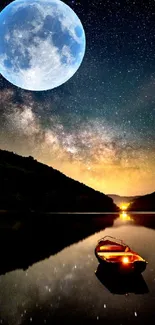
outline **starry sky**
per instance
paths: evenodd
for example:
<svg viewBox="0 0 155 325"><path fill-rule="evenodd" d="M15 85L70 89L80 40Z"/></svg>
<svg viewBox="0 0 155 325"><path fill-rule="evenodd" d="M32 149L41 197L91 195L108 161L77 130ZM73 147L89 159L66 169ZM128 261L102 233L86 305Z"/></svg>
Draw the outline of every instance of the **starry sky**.
<svg viewBox="0 0 155 325"><path fill-rule="evenodd" d="M148 0L146 4L143 0L128 1L98 0L69 0L64 2L74 10L81 20L85 30L87 43L85 56L81 66L74 76L67 82L61 86L52 90L37 92L26 91L12 85L0 75L0 148L12 151L24 156L32 155L36 159L59 170L65 174L106 194L137 195L154 192L155 188L155 65L155 4L154 0ZM0 10L12 1L1 1Z"/></svg>

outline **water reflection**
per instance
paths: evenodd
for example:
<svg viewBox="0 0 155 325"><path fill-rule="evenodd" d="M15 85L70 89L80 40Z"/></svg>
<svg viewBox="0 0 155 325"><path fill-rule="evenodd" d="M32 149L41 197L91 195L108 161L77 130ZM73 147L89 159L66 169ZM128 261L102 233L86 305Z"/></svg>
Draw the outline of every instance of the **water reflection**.
<svg viewBox="0 0 155 325"><path fill-rule="evenodd" d="M1 258L0 269L0 275L13 270L20 269L26 269L31 265L44 259L56 254L65 248L90 236L97 232L106 228L107 227L112 227L114 221L118 216L115 214L108 215L93 214L89 214L66 215L68 214L56 215L40 215L42 214L31 215L25 214L21 221L21 215L6 215L1 215L0 226L0 241L2 249L0 257ZM4 231L2 224L3 219L8 220L10 223L14 220L20 220L21 226L19 229L13 229L9 231Z"/></svg>
<svg viewBox="0 0 155 325"><path fill-rule="evenodd" d="M121 211L117 218L114 221L114 226L122 226L126 224L131 224L135 223L135 216L130 213L129 213L126 211Z"/></svg>
<svg viewBox="0 0 155 325"><path fill-rule="evenodd" d="M123 221L130 221L134 219L127 213L128 212L123 211L122 211L119 216L119 218Z"/></svg>
<svg viewBox="0 0 155 325"><path fill-rule="evenodd" d="M148 287L142 275L140 274L120 274L117 272L107 272L99 263L97 270L95 274L98 279L111 293L116 294L129 294L127 293L143 294L148 293L149 291Z"/></svg>
<svg viewBox="0 0 155 325"><path fill-rule="evenodd" d="M23 325L31 323L35 325L52 324L56 324L63 325L65 321L68 325L77 324L89 324L102 323L116 325L123 324L130 325L145 324L154 325L155 313L154 309L155 295L155 256L154 252L155 242L155 231L144 226L151 217L139 215L131 215L135 222L123 221L118 214L109 222L110 216L101 215L96 219L85 219L84 215L71 226L69 220L67 225L59 221L59 226L56 233L56 227L49 227L48 236L48 241L45 246L44 242L46 231L44 236L37 236L40 241L40 246L37 240L35 246L25 248L25 252L19 253L19 246L16 247L18 254L18 261L25 260L25 253L28 261L30 256L42 253L42 259L45 258L45 253L48 246L48 251L51 256L33 265L24 271L20 269L0 276L0 323L12 325ZM109 274L103 274L97 271L96 277L94 272L99 265L94 253L94 249L98 240L106 235L110 235L121 239L141 255L149 262L146 270L140 277L127 279L117 277L109 277ZM12 255L6 255L6 260L10 263L9 258L13 260L16 252L12 251ZM120 226L115 227L114 223L116 218L120 221ZM152 227L155 227L155 218L152 217ZM139 225L142 219L145 223L139 227ZM2 254L6 248L3 244ZM32 258L32 262L36 260ZM2 258L1 265L3 265Z"/></svg>
<svg viewBox="0 0 155 325"><path fill-rule="evenodd" d="M48 257L56 254L65 248L86 238L100 231L108 228L111 229L115 227L132 226L141 226L155 229L155 214L145 214L141 213L137 214L128 213L127 211L123 211L119 214L82 214L78 215L74 214L57 216L53 215L24 215L23 220L21 220L21 216L7 216L1 214L0 227L0 232L1 246L3 248L1 252L0 274L3 274L12 270L21 269L26 269L31 265ZM6 227L4 230L3 219L11 222L15 219L16 221L20 220L21 225L18 229L14 228L9 230Z"/></svg>
<svg viewBox="0 0 155 325"><path fill-rule="evenodd" d="M115 219L114 222L114 226L122 226L126 224L127 225L143 226L143 227L155 229L155 213L153 212L151 213L150 211L149 213L145 212L146 213L140 212L134 213L123 210Z"/></svg>

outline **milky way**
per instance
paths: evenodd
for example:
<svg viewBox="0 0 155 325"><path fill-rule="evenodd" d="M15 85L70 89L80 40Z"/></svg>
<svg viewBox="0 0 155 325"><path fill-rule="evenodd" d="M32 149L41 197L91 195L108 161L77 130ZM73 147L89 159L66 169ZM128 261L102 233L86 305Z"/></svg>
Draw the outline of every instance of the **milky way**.
<svg viewBox="0 0 155 325"><path fill-rule="evenodd" d="M24 91L11 85L1 76L0 81L0 148L14 151L22 155L32 155L38 160L48 164L61 171L67 175L105 193L114 193L129 195L148 193L154 191L155 164L155 72L155 27L154 22L155 8L150 1L146 5L142 2L126 1L124 5L118 2L108 1L93 1L80 1L66 1L78 15L82 22L86 32L87 48L84 60L79 70L67 83L56 89L44 92L32 92Z"/></svg>

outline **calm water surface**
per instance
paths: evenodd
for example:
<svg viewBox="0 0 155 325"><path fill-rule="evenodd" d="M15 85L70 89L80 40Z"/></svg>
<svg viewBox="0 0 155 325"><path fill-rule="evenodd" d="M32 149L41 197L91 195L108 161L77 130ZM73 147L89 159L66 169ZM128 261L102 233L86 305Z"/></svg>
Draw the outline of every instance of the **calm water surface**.
<svg viewBox="0 0 155 325"><path fill-rule="evenodd" d="M137 216L124 213L115 219L112 227L103 230L83 240L64 249L57 254L33 265L26 270L16 270L0 276L0 323L5 324L62 324L66 323L73 324L123 324L155 324L155 229L155 215L151 217L151 223L146 227L148 216L145 214L141 220L144 220L144 225L140 225L137 221ZM139 279L133 283L128 285L124 283L123 290L119 290L119 286L118 279L113 279L109 284L104 277L102 282L95 273L98 266L98 262L94 254L94 250L97 240L106 235L111 235L122 239L134 250L141 254L149 263ZM120 281L120 289L122 287L121 279Z"/></svg>

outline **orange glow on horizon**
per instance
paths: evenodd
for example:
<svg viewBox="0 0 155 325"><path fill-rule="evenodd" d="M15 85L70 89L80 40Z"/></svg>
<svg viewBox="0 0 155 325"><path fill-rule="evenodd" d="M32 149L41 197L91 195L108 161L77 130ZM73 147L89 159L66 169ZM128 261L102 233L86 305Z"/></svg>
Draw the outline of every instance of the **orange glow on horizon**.
<svg viewBox="0 0 155 325"><path fill-rule="evenodd" d="M122 196L126 196L143 195L154 191L154 180L152 176L155 171L155 165L152 161L152 157L147 160L151 165L149 169L143 166L142 162L138 160L138 166L140 166L140 169L132 168L129 169L122 166L121 167L114 164L110 160L106 163L101 160L97 162L90 161L88 167L86 162L82 160L74 159L70 160L67 154L64 150L60 150L56 146L54 154L48 149L48 151L46 147L37 153L35 158L39 161L53 167L63 173L67 176L84 184L98 191L107 195L113 193ZM136 183L136 187L133 187L133 183ZM131 163L132 166L132 160Z"/></svg>
<svg viewBox="0 0 155 325"><path fill-rule="evenodd" d="M120 208L122 211L126 211L128 208L130 204L131 203L121 203Z"/></svg>

